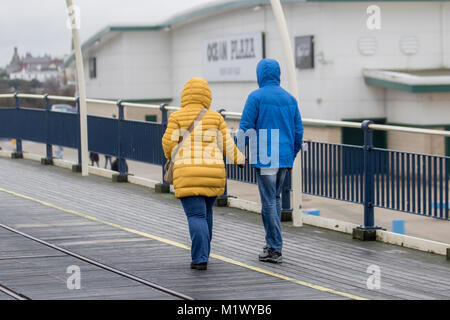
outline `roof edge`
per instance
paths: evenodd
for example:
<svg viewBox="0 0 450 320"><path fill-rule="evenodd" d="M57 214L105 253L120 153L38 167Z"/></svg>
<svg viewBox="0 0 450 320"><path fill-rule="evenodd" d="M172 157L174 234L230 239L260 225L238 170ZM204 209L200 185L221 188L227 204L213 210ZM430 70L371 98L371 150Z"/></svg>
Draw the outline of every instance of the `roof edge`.
<svg viewBox="0 0 450 320"><path fill-rule="evenodd" d="M155 31L164 29L164 25L112 25L104 28L99 31L92 36L82 44L81 49L85 50L91 46L97 41L108 34L112 32L140 31L150 31L155 30ZM70 55L65 61L63 65L65 69L74 61L75 57L73 50Z"/></svg>
<svg viewBox="0 0 450 320"><path fill-rule="evenodd" d="M85 50L108 33L116 31L138 31L161 30L172 27L173 25L184 22L210 14L214 12L225 10L229 10L256 5L270 4L270 0L235 0L231 1L223 0L195 7L181 13L176 14L159 24L144 26L146 25L140 26L127 25L121 26L108 26L102 29L87 40L82 45L82 50ZM73 51L64 63L64 68L67 68L75 59L74 53ZM315 0L280 0L284 3L297 3L311 1L317 1Z"/></svg>
<svg viewBox="0 0 450 320"><path fill-rule="evenodd" d="M95 34L82 44L82 50L85 50L102 37L110 32L117 31L138 31L161 30L175 25L180 23L189 21L219 11L227 11L239 8L270 4L270 0L221 0L211 3L204 4L174 15L161 23L152 25L141 25L107 26ZM319 2L373 2L373 0L281 0L282 3L296 3ZM381 2L423 2L426 0L375 0ZM72 52L68 59L64 63L65 68L69 66L74 60L74 53ZM427 0L430 2L450 2L450 0Z"/></svg>

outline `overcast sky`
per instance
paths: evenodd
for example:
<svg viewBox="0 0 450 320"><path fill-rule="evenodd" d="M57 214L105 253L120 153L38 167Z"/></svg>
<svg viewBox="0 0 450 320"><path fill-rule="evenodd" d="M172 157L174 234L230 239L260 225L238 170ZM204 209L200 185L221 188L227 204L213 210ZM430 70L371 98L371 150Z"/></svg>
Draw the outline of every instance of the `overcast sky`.
<svg viewBox="0 0 450 320"><path fill-rule="evenodd" d="M14 46L18 46L20 55L30 52L34 55L42 55L46 53L56 56L62 56L70 52L71 31L66 28L67 13L64 0L0 0L0 7L0 67L4 67L9 63L13 53ZM217 0L78 0L74 0L74 4L79 5L81 12L81 27L80 31L81 41L85 40L107 25L116 24L155 24L163 21L175 14Z"/></svg>

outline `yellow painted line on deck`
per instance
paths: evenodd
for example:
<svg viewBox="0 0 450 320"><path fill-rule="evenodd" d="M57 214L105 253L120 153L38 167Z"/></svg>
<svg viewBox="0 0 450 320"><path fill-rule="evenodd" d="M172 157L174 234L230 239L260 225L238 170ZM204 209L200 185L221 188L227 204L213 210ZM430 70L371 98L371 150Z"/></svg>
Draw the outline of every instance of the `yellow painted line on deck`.
<svg viewBox="0 0 450 320"><path fill-rule="evenodd" d="M64 208L45 201L44 201L12 191L0 188L0 191L18 197L38 203L42 205L68 213L106 225L138 235L158 241L169 245L188 250L190 250L190 247L181 243L161 237L119 225L111 222L101 220L97 218L81 213L77 211ZM295 283L302 286L311 288L316 290L333 294L356 300L369 300L366 298L360 297L349 293L338 291L322 286L313 284L280 274L258 267L252 266L236 260L212 253L210 256L221 261L245 268L253 271Z"/></svg>

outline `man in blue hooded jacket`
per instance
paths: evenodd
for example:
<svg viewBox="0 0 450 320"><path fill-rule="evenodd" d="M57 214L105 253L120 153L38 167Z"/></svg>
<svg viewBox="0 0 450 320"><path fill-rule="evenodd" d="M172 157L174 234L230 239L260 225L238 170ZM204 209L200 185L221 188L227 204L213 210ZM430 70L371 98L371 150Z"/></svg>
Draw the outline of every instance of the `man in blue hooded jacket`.
<svg viewBox="0 0 450 320"><path fill-rule="evenodd" d="M259 257L260 261L282 263L281 203L281 192L287 172L292 168L296 156L301 149L303 134L303 127L301 117L296 99L280 86L280 67L278 62L272 59L262 59L257 66L257 77L259 88L249 95L242 115L238 137L242 141L243 134L251 139L256 140L256 144L250 140L250 148L251 152L250 163L256 168L259 190L262 206L262 218L266 234L266 245Z"/></svg>

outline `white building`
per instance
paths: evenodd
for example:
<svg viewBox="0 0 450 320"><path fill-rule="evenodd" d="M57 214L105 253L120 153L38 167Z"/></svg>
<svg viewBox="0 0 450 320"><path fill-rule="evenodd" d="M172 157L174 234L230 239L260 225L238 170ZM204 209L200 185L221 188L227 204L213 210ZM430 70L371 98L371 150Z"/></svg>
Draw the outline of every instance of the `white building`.
<svg viewBox="0 0 450 320"><path fill-rule="evenodd" d="M8 74L10 79L17 79L29 81L34 80L41 82L45 82L49 80L63 81L63 76L62 70L63 60L54 58L48 55L40 56L32 56L31 53L27 53L24 57L19 57L18 50L15 46L13 56L11 62L6 68Z"/></svg>
<svg viewBox="0 0 450 320"><path fill-rule="evenodd" d="M450 4L440 1L368 1L286 0L283 4L296 53L302 68L297 68L301 112L303 117L334 120L353 120L372 119L382 123L450 129ZM160 25L148 26L123 26L107 27L83 44L87 79L88 97L153 102L168 102L178 106L183 85L190 77L199 76L209 80L213 95L213 108L241 112L249 92L257 88L255 67L260 57L276 58L284 68L282 46L276 23L268 0L245 0L241 1L220 1L179 15ZM379 145L418 152L450 154L449 142L440 137L411 136L400 134L390 134L377 138ZM306 137L333 142L357 143L359 138L354 136L355 132L331 128L311 128L306 129ZM73 56L66 61L66 65L73 61ZM281 84L287 88L284 76Z"/></svg>
<svg viewBox="0 0 450 320"><path fill-rule="evenodd" d="M45 82L49 80L58 80L60 77L60 71L59 71L55 69L47 70L37 69L33 70L25 69L25 68L18 71L10 74L10 79L17 79L29 81L34 80L36 80L40 82Z"/></svg>

